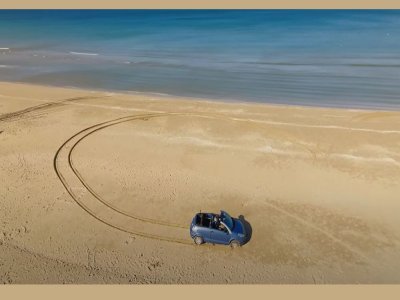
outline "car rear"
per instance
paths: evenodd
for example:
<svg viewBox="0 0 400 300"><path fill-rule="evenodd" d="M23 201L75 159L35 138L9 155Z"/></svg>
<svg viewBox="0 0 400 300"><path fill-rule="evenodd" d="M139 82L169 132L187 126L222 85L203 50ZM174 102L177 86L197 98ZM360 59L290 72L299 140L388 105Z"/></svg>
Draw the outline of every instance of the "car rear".
<svg viewBox="0 0 400 300"><path fill-rule="evenodd" d="M244 223L239 219L234 218L234 227L232 231L233 238L239 242L242 246L247 240L247 234L246 232Z"/></svg>

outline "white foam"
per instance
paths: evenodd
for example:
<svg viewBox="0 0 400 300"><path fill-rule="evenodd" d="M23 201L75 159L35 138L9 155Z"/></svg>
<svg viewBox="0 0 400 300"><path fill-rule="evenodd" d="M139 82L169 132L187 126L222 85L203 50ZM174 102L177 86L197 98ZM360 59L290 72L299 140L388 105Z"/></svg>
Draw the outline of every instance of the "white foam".
<svg viewBox="0 0 400 300"><path fill-rule="evenodd" d="M10 48L2 47L1 46L0 50L10 50Z"/></svg>
<svg viewBox="0 0 400 300"><path fill-rule="evenodd" d="M166 93L155 92L151 92L149 93L153 95L166 96L170 96L170 95Z"/></svg>
<svg viewBox="0 0 400 300"><path fill-rule="evenodd" d="M78 52L69 52L70 54L75 55L82 55L93 56L97 56L98 54L99 53L94 53Z"/></svg>
<svg viewBox="0 0 400 300"><path fill-rule="evenodd" d="M358 156L350 154L342 154L339 153L331 155L338 158L339 158L356 161L370 162L383 163L391 164L393 165L400 166L400 163L398 162L394 159L390 157L368 157Z"/></svg>
<svg viewBox="0 0 400 300"><path fill-rule="evenodd" d="M257 120L253 119L229 118L232 120L237 121L250 122L266 124L272 125L283 126L297 127L304 128L314 128L327 129L346 130L350 131L369 132L373 133L390 134L400 134L400 130L382 130L363 128L351 127L347 127L331 125L313 125L297 123L282 122L272 121Z"/></svg>

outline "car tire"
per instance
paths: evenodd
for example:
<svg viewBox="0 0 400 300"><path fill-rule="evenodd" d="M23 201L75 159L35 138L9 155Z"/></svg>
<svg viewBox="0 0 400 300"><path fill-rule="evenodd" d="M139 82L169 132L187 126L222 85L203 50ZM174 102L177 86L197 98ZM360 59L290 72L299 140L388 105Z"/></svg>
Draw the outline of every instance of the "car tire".
<svg viewBox="0 0 400 300"><path fill-rule="evenodd" d="M230 243L230 247L232 248L236 248L240 247L240 243L236 240L232 240Z"/></svg>
<svg viewBox="0 0 400 300"><path fill-rule="evenodd" d="M198 236L196 236L195 238L194 236L194 240L193 238L195 244L198 245L200 245L204 243L204 241L202 237Z"/></svg>

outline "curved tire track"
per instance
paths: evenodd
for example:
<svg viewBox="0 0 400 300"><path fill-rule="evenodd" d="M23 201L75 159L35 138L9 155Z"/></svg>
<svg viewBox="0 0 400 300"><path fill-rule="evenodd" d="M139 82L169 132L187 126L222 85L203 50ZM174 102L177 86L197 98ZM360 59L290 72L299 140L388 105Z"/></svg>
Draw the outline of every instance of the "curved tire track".
<svg viewBox="0 0 400 300"><path fill-rule="evenodd" d="M147 120L156 117L165 117L173 115L178 116L193 116L207 118L222 118L222 116L214 116L190 113L154 113L150 114L130 116L116 119L98 124L85 129L85 130L79 132L70 138L67 142L72 139L80 136L78 140L72 145L68 154L68 162L69 166L73 172L85 189L104 205L113 210L129 218L144 222L183 229L187 230L188 226L164 221L141 217L125 211L109 202L102 197L86 182L81 174L74 164L72 157L72 155L76 147L87 137L103 129L123 123L139 119L142 120ZM251 124L259 128L260 124ZM232 121L228 117L227 120Z"/></svg>
<svg viewBox="0 0 400 300"><path fill-rule="evenodd" d="M74 165L72 158L73 152L82 141L89 136L103 129L126 122L137 120L146 120L159 117L178 116L193 116L210 118L210 114L188 113L148 113L150 114L136 115L123 117L107 121L91 126L80 131L71 137L61 145L54 156L53 165L55 172L69 194L80 207L96 219L104 224L121 231L132 234L153 239L178 243L182 244L193 245L189 239L186 240L168 237L128 228L125 226L116 225L105 217L98 214L90 207L81 200L79 196L74 193L73 188L69 183L60 167L60 160L61 152L66 150L67 152L65 159L67 163L66 167L68 167L81 186L95 198L97 202L119 216L123 216L132 220L146 224L150 224L162 227L169 227L177 230L184 229L187 236L187 226L141 217L127 212L113 205L104 199L90 187L83 177ZM298 215L290 212L268 201L267 205L279 212L289 217L307 227L316 231L325 236L348 251L358 256L367 261L370 260L363 253L349 245L331 233L318 227L317 225L312 223ZM213 116L212 118L222 118L222 116Z"/></svg>
<svg viewBox="0 0 400 300"><path fill-rule="evenodd" d="M184 229L187 236L187 226L176 224L145 218L130 214L115 207L103 199L84 181L82 177L76 169L73 164L71 156L72 152L79 143L86 137L104 128L125 122L136 120L143 120L156 117L174 115L176 113L161 113L159 114L149 114L129 116L120 118L94 125L78 132L63 143L54 156L53 165L55 172L67 191L77 204L88 213L101 222L116 229L129 233L145 237L184 244L192 245L192 241L179 238L173 238L134 229L113 223L113 221L118 220L115 216L121 217L122 216L146 224L151 224L157 226L175 227L177 229ZM82 201L78 195L73 191L73 187L66 178L68 170L63 170L60 166L60 158L63 150L67 150L66 158L67 162L67 166L75 177L84 188L87 191L96 199L97 203L101 204L102 208L95 208ZM95 210L104 210L104 207L108 209L108 215L102 215Z"/></svg>
<svg viewBox="0 0 400 300"><path fill-rule="evenodd" d="M98 200L105 205L110 208L117 212L130 218L146 222L172 227L187 229L187 226L182 225L148 218L144 218L127 212L113 205L109 202L104 199L96 192L89 185L83 178L83 177L74 165L72 158L72 154L78 144L87 137L103 129L126 122L133 121L130 119L126 120L122 120L108 124L105 124L90 131L81 137L71 148L68 155L68 162L71 168L84 187ZM167 114L146 116L139 119L143 120L147 120L150 118L165 116L172 115L169 113Z"/></svg>
<svg viewBox="0 0 400 300"><path fill-rule="evenodd" d="M49 102L26 108L21 110L0 115L0 122L3 121L10 121L10 120L18 118L26 114L38 111L46 110L55 107L64 105L70 102L81 100L96 99L105 97L103 96L99 96L95 97L91 96L83 96L81 97L72 97L57 101Z"/></svg>

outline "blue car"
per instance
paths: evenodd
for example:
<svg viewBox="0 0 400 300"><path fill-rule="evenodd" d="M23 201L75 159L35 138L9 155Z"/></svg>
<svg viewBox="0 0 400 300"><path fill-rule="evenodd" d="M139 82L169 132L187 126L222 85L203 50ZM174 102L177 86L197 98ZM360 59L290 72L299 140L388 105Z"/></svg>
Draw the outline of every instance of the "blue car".
<svg viewBox="0 0 400 300"><path fill-rule="evenodd" d="M199 245L205 243L220 244L229 245L232 247L237 247L243 245L246 241L246 237L245 226L239 219L233 218L227 213L225 211L221 211L220 215L211 213L197 213L193 219L190 228L190 234L196 245Z"/></svg>

